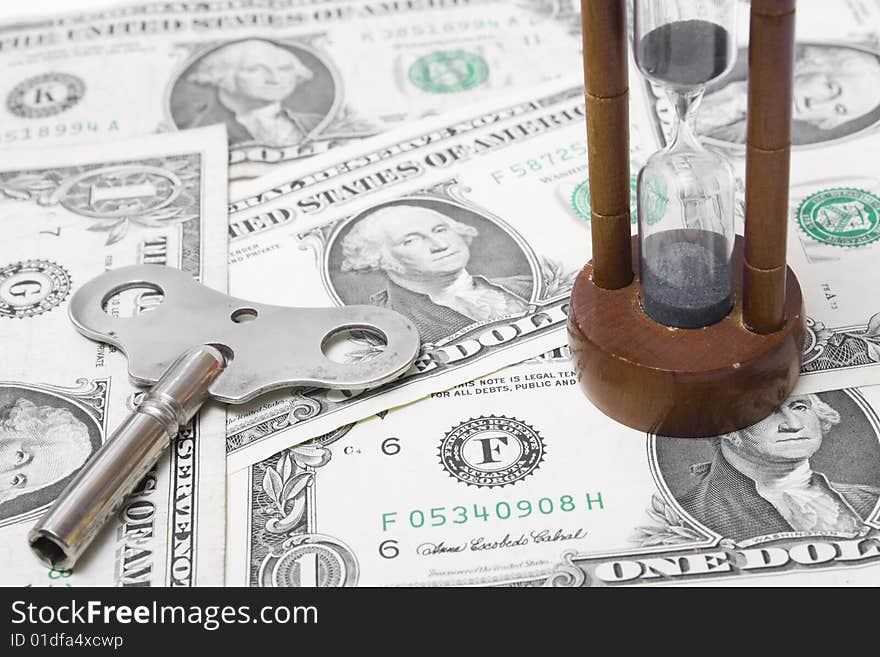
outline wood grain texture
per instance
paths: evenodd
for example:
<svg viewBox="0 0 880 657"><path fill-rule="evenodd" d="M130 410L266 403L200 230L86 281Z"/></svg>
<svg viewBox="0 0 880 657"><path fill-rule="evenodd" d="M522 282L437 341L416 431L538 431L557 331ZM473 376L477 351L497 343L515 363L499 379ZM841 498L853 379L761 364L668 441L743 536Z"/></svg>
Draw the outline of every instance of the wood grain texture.
<svg viewBox="0 0 880 657"><path fill-rule="evenodd" d="M591 209L602 215L615 215L629 212L631 199L630 178L629 135L629 94L625 93L614 98L596 98L585 96L590 196Z"/></svg>
<svg viewBox="0 0 880 657"><path fill-rule="evenodd" d="M633 263L629 246L631 233L630 214L628 209L624 214L604 216L591 211L591 232L593 255L593 282L600 287L607 289L617 289L629 285L633 279ZM618 245L624 243L628 248L623 253Z"/></svg>
<svg viewBox="0 0 880 657"><path fill-rule="evenodd" d="M745 235L745 258L752 266L764 269L772 269L786 264L788 217L789 210L790 148L766 151L748 144L746 165L745 214L750 222L761 222L760 226L752 225Z"/></svg>
<svg viewBox="0 0 880 657"><path fill-rule="evenodd" d="M600 98L612 98L628 92L628 63L626 29L626 0L581 0L581 8L585 91L589 95Z"/></svg>
<svg viewBox="0 0 880 657"><path fill-rule="evenodd" d="M788 282L787 269L785 264L775 268L763 269L752 266L749 262L745 260L743 268L743 288L744 324L756 333L765 334L773 333L785 320L786 287Z"/></svg>
<svg viewBox="0 0 880 657"><path fill-rule="evenodd" d="M796 8L796 0L752 0L751 5L751 11L756 14L768 16L776 16L793 12Z"/></svg>
<svg viewBox="0 0 880 657"><path fill-rule="evenodd" d="M785 148L790 144L793 101L793 85L795 26L795 14L770 17L753 14L750 18L748 93L747 139L752 145L765 150Z"/></svg>
<svg viewBox="0 0 880 657"><path fill-rule="evenodd" d="M783 329L786 315L788 273L785 264L787 234L795 27L795 1L769 0L754 0L751 5L750 24L749 62L745 232L746 254L743 312L743 322L757 333L770 334Z"/></svg>
<svg viewBox="0 0 880 657"><path fill-rule="evenodd" d="M631 285L617 290L605 290L592 283L592 263L588 263L579 275L572 291L569 319L569 342L581 385L588 398L606 414L624 424L642 431L681 437L703 437L717 435L749 426L773 412L792 391L800 370L805 333L801 291L794 273L788 268L785 305L786 319L782 329L769 335L754 334L742 325L741 284L735 284L736 302L730 314L719 323L700 329L673 329L654 322L640 308L637 277ZM743 266L742 239L737 237L732 266L739 272ZM638 262L638 239L632 238L633 259Z"/></svg>
<svg viewBox="0 0 880 657"><path fill-rule="evenodd" d="M592 209L604 218L602 222L593 221L591 228L596 284L611 289L627 285L632 279L632 264L629 245L630 170L628 68L626 26L626 0L582 0L583 51L588 152L589 182Z"/></svg>

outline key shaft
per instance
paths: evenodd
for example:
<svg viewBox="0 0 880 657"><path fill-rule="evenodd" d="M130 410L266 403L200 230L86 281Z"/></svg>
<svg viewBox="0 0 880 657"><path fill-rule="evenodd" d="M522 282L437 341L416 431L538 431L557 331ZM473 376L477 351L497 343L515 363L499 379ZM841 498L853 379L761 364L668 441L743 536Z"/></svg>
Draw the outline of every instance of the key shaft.
<svg viewBox="0 0 880 657"><path fill-rule="evenodd" d="M35 554L42 562L56 569L69 569L94 538L108 518L118 510L125 498L155 464L169 443L192 418L208 398L208 389L227 366L228 360L222 351L214 346L204 345L189 350L180 356L153 387L147 391L135 410L119 427L82 469L28 534L28 541Z"/></svg>

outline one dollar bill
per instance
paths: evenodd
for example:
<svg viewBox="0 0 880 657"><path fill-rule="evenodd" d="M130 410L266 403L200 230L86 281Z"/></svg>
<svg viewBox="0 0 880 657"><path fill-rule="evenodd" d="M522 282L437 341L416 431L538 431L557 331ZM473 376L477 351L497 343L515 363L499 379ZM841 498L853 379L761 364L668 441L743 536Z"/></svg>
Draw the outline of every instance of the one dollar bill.
<svg viewBox="0 0 880 657"><path fill-rule="evenodd" d="M31 552L26 537L30 528L133 409L138 391L128 380L126 358L113 347L86 339L75 330L67 314L72 293L106 270L137 264L161 264L181 269L212 288L225 290L227 249L223 218L226 201L227 150L222 126L102 145L8 152L0 169L0 215L4 236L0 249L0 342L4 347L0 402L0 571L4 585L175 586L220 585L223 581L225 459L222 448L225 414L219 407L202 410L142 480L71 571L45 568ZM108 299L107 314L125 317L147 312L162 300L155 290L144 289Z"/></svg>
<svg viewBox="0 0 880 657"><path fill-rule="evenodd" d="M386 586L390 585L605 586L717 583L877 585L880 577L880 388L844 389L793 396L771 417L744 431L706 440L664 438L633 431L604 416L581 394L571 362L562 353L515 366L281 452L230 477L227 584L251 586Z"/></svg>
<svg viewBox="0 0 880 657"><path fill-rule="evenodd" d="M496 0L425 0L417 2L358 1L323 3L281 2L243 2L225 0L209 3L173 3L133 6L64 16L8 28L0 32L0 96L3 100L1 146L68 144L221 124L228 130L232 178L256 176L281 163L296 161L426 116L579 70L578 3L528 1L513 3Z"/></svg>

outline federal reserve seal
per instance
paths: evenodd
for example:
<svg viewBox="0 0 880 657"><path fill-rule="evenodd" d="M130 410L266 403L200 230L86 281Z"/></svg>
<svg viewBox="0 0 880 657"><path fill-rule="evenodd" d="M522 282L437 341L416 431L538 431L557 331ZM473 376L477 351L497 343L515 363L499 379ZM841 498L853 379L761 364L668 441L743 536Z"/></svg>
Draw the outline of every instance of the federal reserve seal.
<svg viewBox="0 0 880 657"><path fill-rule="evenodd" d="M570 200L571 207L579 217L588 221L591 219L590 208L590 198L589 183L588 179L585 179L577 184L572 192ZM637 222L637 213L638 207L637 198L637 176L631 175L630 179L631 199L630 208L631 224L635 225Z"/></svg>
<svg viewBox="0 0 880 657"><path fill-rule="evenodd" d="M534 428L519 420L502 416L481 417L462 422L448 432L441 443L439 450L440 462L449 475L470 486L489 487L511 485L523 479L536 470L544 458L545 448L542 438Z"/></svg>
<svg viewBox="0 0 880 657"><path fill-rule="evenodd" d="M844 247L856 247L868 245L880 239L880 197L867 191L854 188L832 188L815 193L804 199L797 210L796 219L799 226L810 238L825 244Z"/></svg>
<svg viewBox="0 0 880 657"><path fill-rule="evenodd" d="M85 87L83 80L76 76L64 73L46 73L28 79L16 85L7 96L7 108L13 115L24 118L43 118L58 114L76 105L84 95Z"/></svg>
<svg viewBox="0 0 880 657"><path fill-rule="evenodd" d="M0 268L0 317L25 318L42 314L51 310L63 302L70 292L71 284L70 277L64 268L54 263L44 260L27 260Z"/></svg>
<svg viewBox="0 0 880 657"><path fill-rule="evenodd" d="M479 86L486 82L489 76L489 67L483 56L461 50L433 52L418 59L409 68L408 77L411 83L421 89L430 93L455 93L469 90Z"/></svg>

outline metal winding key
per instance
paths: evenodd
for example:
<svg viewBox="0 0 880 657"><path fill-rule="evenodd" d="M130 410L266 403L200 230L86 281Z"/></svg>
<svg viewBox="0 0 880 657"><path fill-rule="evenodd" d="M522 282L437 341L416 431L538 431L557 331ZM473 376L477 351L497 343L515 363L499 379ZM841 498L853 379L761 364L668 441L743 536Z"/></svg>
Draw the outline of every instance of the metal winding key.
<svg viewBox="0 0 880 657"><path fill-rule="evenodd" d="M413 364L420 348L418 332L409 320L392 310L371 306L349 306L342 308L294 308L263 305L237 299L203 286L178 269L154 265L140 265L108 271L83 285L70 301L70 319L84 336L119 347L127 356L129 373L135 383L152 385L136 409L94 455L28 534L29 545L40 560L54 568L70 568L125 498L157 460L165 448L208 399L240 404L268 391L295 386L315 386L347 390L378 386L399 377ZM384 337L386 349L372 359L340 364L328 358L324 351L331 338L346 330L363 329ZM129 318L111 317L104 309L111 298L124 290L150 288L162 294L162 303L152 311Z"/></svg>

